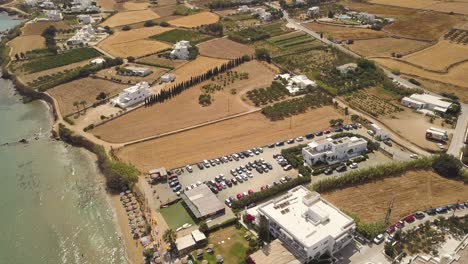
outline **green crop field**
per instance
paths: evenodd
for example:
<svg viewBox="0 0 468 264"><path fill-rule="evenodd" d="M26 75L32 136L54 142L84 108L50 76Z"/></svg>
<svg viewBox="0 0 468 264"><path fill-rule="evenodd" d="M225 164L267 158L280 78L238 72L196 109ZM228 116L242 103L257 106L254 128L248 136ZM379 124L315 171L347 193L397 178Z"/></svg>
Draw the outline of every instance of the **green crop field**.
<svg viewBox="0 0 468 264"><path fill-rule="evenodd" d="M261 27L260 28L267 32L270 36L273 36L281 34L286 32L290 30L283 27L284 23L282 22L278 22L276 23L269 24Z"/></svg>
<svg viewBox="0 0 468 264"><path fill-rule="evenodd" d="M295 53L310 50L315 48L321 46L321 43L314 38L306 34L301 32L286 34L271 38L266 41L273 45L274 45L281 49L286 50L290 53Z"/></svg>
<svg viewBox="0 0 468 264"><path fill-rule="evenodd" d="M57 55L51 56L46 56L31 60L27 62L22 66L24 70L30 73L38 72L54 68L60 67L74 63L94 58L103 55L92 48L81 48L79 49L74 49Z"/></svg>
<svg viewBox="0 0 468 264"><path fill-rule="evenodd" d="M191 42L191 44L197 44L208 40L214 38L210 36L196 31L195 31L179 29L174 29L174 30L163 32L165 33L160 34L150 37L151 39L170 43L175 43L182 40L186 40Z"/></svg>

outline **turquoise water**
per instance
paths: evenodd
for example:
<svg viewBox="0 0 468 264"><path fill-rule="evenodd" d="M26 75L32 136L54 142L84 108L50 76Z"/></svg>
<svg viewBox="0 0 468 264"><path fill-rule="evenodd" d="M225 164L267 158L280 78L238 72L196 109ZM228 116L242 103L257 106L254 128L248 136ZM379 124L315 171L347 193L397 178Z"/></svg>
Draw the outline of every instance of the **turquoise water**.
<svg viewBox="0 0 468 264"><path fill-rule="evenodd" d="M59 141L51 141L49 132L52 124L50 112L47 105L41 102L23 104L15 93L11 82L0 78L0 144L17 141L22 138L32 139L29 144L15 144L0 147L0 264L33 263L126 263L123 242L120 240L112 209L107 199L102 182L103 178L99 174L95 165L93 156L81 149L71 147ZM0 31L15 24L0 13Z"/></svg>

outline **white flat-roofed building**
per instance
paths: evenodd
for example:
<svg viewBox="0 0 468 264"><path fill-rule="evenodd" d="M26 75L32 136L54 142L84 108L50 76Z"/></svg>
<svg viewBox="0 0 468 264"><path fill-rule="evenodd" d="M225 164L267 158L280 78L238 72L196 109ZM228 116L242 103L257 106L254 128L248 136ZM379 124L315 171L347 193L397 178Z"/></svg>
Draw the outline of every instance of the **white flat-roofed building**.
<svg viewBox="0 0 468 264"><path fill-rule="evenodd" d="M355 63L349 63L342 65L335 68L342 74L346 74L350 71L353 71L357 69L358 65Z"/></svg>
<svg viewBox="0 0 468 264"><path fill-rule="evenodd" d="M92 26L90 25L84 25L83 27L76 32L74 36L67 40L66 44L70 46L81 45L83 45L89 42L95 41L96 39L95 32Z"/></svg>
<svg viewBox="0 0 468 264"><path fill-rule="evenodd" d="M181 197L188 208L192 213L198 220L217 217L225 213L225 208L223 204L217 197L210 189L205 183L190 190L184 192Z"/></svg>
<svg viewBox="0 0 468 264"><path fill-rule="evenodd" d="M276 75L280 78L286 81L287 81L286 87L285 87L289 92L292 95L296 95L305 89L309 87L317 87L316 82L309 79L304 75L298 75L291 77L291 75L287 73L286 74Z"/></svg>
<svg viewBox="0 0 468 264"><path fill-rule="evenodd" d="M371 130L374 131L376 137L378 137L382 140L385 140L389 138L388 134L382 128L375 124L371 124L370 127Z"/></svg>
<svg viewBox="0 0 468 264"><path fill-rule="evenodd" d="M41 5L40 3L40 7L44 8L45 9L53 9L55 8L55 4L54 3L49 1L47 1L43 2Z"/></svg>
<svg viewBox="0 0 468 264"><path fill-rule="evenodd" d="M329 164L335 164L344 161L348 160L353 157L360 155L367 150L367 142L365 139L356 137L343 137L338 139L326 138L311 142L307 146L302 149L302 154L305 162L310 166L312 166L318 162L321 162Z"/></svg>
<svg viewBox="0 0 468 264"><path fill-rule="evenodd" d="M143 67L128 66L123 68L125 70L120 72L121 75L138 76L143 77L148 75L151 74L151 70L149 68Z"/></svg>
<svg viewBox="0 0 468 264"><path fill-rule="evenodd" d="M80 14L81 15L77 15L77 19L78 19L80 23L85 24L91 24L95 22L94 18L92 16L88 15Z"/></svg>
<svg viewBox="0 0 468 264"><path fill-rule="evenodd" d="M265 217L268 220L270 231L274 237L279 239L288 250L295 255L298 260L305 263L326 253L336 253L352 241L352 233L355 228L354 220L345 214L325 200L318 193L309 191L308 189L302 186L297 186L289 191L284 195L276 199L270 201L258 208L258 212L261 217Z"/></svg>
<svg viewBox="0 0 468 264"><path fill-rule="evenodd" d="M173 45L173 49L170 53L171 58L179 59L183 60L187 60L189 57L189 49L191 46L189 41L182 40Z"/></svg>
<svg viewBox="0 0 468 264"><path fill-rule="evenodd" d="M149 87L150 89L148 82L143 81L143 82L138 83L135 85L125 89L119 94L117 98L111 100L112 104L119 107L124 108L134 105L143 101L149 96Z"/></svg>
<svg viewBox="0 0 468 264"><path fill-rule="evenodd" d="M63 20L63 16L61 12L57 10L44 10L46 17L45 21L46 20L51 21L59 21Z"/></svg>
<svg viewBox="0 0 468 264"><path fill-rule="evenodd" d="M320 12L320 8L317 6L312 6L314 7L310 7L307 11L307 15L310 17L315 17L319 16Z"/></svg>
<svg viewBox="0 0 468 264"><path fill-rule="evenodd" d="M411 96L402 98L401 104L411 108L420 109L425 109L445 113L452 104L452 102L446 101L445 98L432 95L428 94L412 94Z"/></svg>
<svg viewBox="0 0 468 264"><path fill-rule="evenodd" d="M251 11L250 7L247 6L247 5L243 5L241 6L237 9L238 13L250 13Z"/></svg>
<svg viewBox="0 0 468 264"><path fill-rule="evenodd" d="M163 83L172 82L176 79L176 75L172 73L167 73L163 75L160 78L160 83Z"/></svg>
<svg viewBox="0 0 468 264"><path fill-rule="evenodd" d="M263 21L271 21L272 19L272 14L269 12L264 12L260 14L259 13L259 18Z"/></svg>

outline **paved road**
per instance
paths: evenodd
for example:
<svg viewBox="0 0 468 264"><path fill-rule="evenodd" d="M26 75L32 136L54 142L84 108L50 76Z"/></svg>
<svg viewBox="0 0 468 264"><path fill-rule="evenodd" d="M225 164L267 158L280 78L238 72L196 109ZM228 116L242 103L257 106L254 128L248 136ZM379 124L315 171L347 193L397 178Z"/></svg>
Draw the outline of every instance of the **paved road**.
<svg viewBox="0 0 468 264"><path fill-rule="evenodd" d="M451 154L457 157L460 155L461 149L463 146L463 142L465 135L466 129L468 122L468 104L462 103L461 105L462 111L457 123L457 126L453 135L453 138L449 147L447 153ZM303 26L292 18L290 18L287 12L283 10L283 16L287 21L289 26L298 30L300 30L310 35L328 45L332 46L345 53L356 58L361 58L361 56L347 49L342 46L331 41L325 38L321 38L319 33L313 31ZM392 74L389 70L383 69L384 72L388 77L398 81L404 86L414 89L421 89L422 88L411 83L407 80L399 76ZM274 8L278 8L279 6L269 5ZM426 90L424 91L428 93L433 94L432 92Z"/></svg>

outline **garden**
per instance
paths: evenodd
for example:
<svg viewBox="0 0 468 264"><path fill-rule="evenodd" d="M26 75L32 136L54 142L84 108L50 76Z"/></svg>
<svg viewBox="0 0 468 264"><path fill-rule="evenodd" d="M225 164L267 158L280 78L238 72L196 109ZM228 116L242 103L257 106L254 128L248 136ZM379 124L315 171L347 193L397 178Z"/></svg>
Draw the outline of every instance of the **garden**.
<svg viewBox="0 0 468 264"><path fill-rule="evenodd" d="M151 39L164 42L173 43L173 44L179 41L184 40L190 41L191 45L195 45L202 42L212 39L213 37L202 33L198 31L194 30L175 29L173 30L167 31L157 35L150 37Z"/></svg>
<svg viewBox="0 0 468 264"><path fill-rule="evenodd" d="M320 42L306 34L302 32L296 32L294 33L281 35L267 39L266 41L274 45L283 50L287 50L288 54L289 54L307 51L321 46L323 45Z"/></svg>
<svg viewBox="0 0 468 264"><path fill-rule="evenodd" d="M182 201L181 200L177 202L166 207L161 208L160 211L161 214L164 218L166 222L171 229L175 230L183 225L187 223L190 224L194 225L195 223L194 219L193 219L185 208Z"/></svg>
<svg viewBox="0 0 468 264"><path fill-rule="evenodd" d="M31 60L22 65L23 69L29 73L33 73L46 70L63 66L82 61L91 59L102 55L99 52L92 48L82 48L70 50L54 56L46 56Z"/></svg>
<svg viewBox="0 0 468 264"><path fill-rule="evenodd" d="M289 94L288 90L285 87L282 83L276 81L275 80L270 87L266 88L255 89L247 92L247 97L255 106L266 105L266 104L285 99Z"/></svg>
<svg viewBox="0 0 468 264"><path fill-rule="evenodd" d="M383 99L372 94L369 94L363 91L352 92L350 95L344 97L344 99L351 107L360 109L368 113L374 117L389 115L403 111L403 108L395 105L388 100Z"/></svg>

